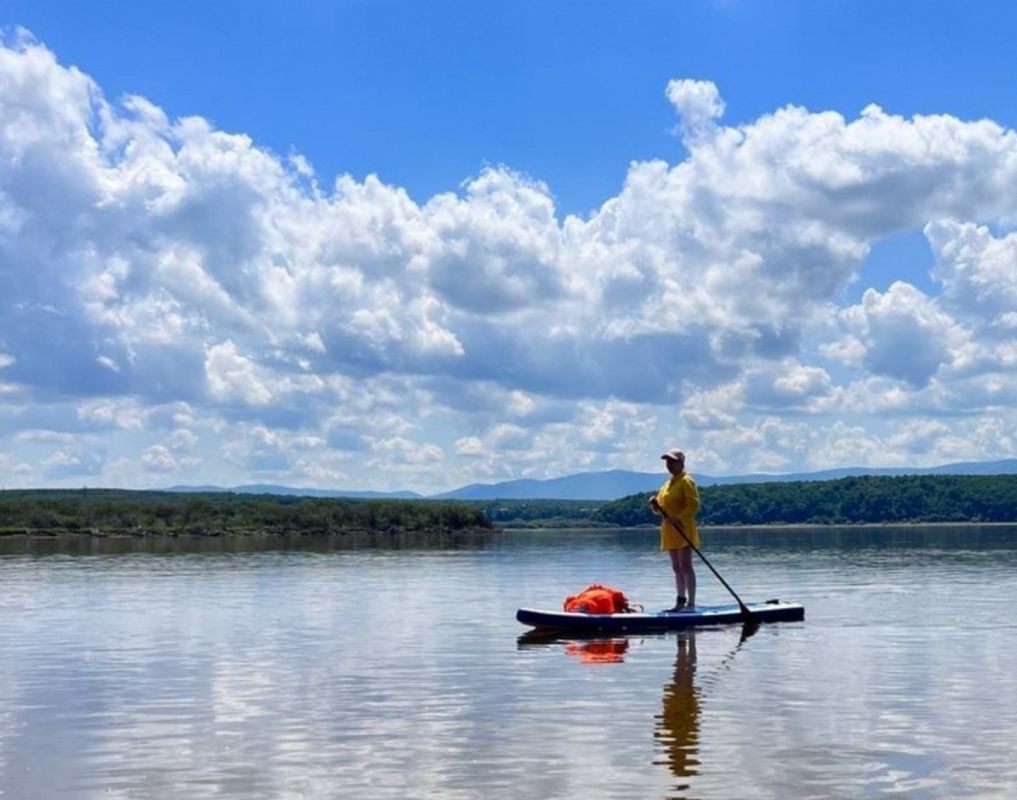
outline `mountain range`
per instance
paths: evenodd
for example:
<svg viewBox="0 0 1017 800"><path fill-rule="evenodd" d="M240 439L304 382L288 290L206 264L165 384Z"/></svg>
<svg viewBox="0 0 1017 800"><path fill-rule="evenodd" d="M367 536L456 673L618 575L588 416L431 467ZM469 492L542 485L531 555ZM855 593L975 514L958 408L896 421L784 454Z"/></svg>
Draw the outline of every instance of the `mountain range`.
<svg viewBox="0 0 1017 800"><path fill-rule="evenodd" d="M191 492L214 492L227 491L243 494L271 494L372 499L522 500L530 499L579 500L614 500L628 495L656 490L666 476L663 471L651 473L617 470L585 472L552 479L521 479L488 484L474 483L443 493L425 496L411 491L387 492L309 489L268 484L253 484L226 488L214 486L172 486L168 491ZM920 475L943 474L974 475L1017 474L1017 458L983 462L960 462L925 468L884 468L850 467L810 472L771 474L761 473L721 476L692 473L700 486L721 484L830 480L847 477L867 475Z"/></svg>

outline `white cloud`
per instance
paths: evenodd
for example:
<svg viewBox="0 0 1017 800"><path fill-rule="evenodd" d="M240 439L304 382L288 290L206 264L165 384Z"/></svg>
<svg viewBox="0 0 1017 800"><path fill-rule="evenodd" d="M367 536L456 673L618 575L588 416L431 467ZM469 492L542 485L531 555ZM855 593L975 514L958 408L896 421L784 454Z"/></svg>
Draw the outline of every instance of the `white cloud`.
<svg viewBox="0 0 1017 800"><path fill-rule="evenodd" d="M673 104L681 119L682 129L691 140L705 136L714 131L714 122L723 115L725 107L715 84L709 81L683 80L670 80L666 89L667 98Z"/></svg>
<svg viewBox="0 0 1017 800"><path fill-rule="evenodd" d="M560 267L561 231L555 215L554 204L547 187L505 170L487 169L477 178L465 184L466 194L462 199L450 194L440 195L431 200L424 209L426 220L434 234L434 250L428 256L428 273L432 287L454 307L477 313L509 311L554 303L566 290Z"/></svg>
<svg viewBox="0 0 1017 800"><path fill-rule="evenodd" d="M193 451L199 442L199 438L191 431L185 428L180 428L173 431L166 441L166 446L170 451L177 452L189 452Z"/></svg>
<svg viewBox="0 0 1017 800"><path fill-rule="evenodd" d="M111 429L116 428L128 430L141 430L146 426L148 410L142 407L130 398L110 398L108 399L94 399L81 402L76 409L77 418L88 427L96 429Z"/></svg>
<svg viewBox="0 0 1017 800"><path fill-rule="evenodd" d="M1012 318L1017 308L1017 232L994 238L986 226L946 220L926 224L925 232L937 258L933 276L944 285L943 302L976 325L986 325L990 331L994 326L1012 337L1014 327Z"/></svg>
<svg viewBox="0 0 1017 800"><path fill-rule="evenodd" d="M0 430L100 431L120 458L147 453L147 467L194 459L211 474L345 475L369 482L417 479L437 490L474 479L477 468L532 475L641 463L633 447L656 453L662 441L687 440L709 465L759 468L843 458L826 438L844 414L850 428L876 426L866 457L881 458L879 446L906 454L891 438L889 415L964 413L984 426L1012 422L1017 341L1017 233L1005 230L1017 220L1017 135L988 120L967 122L945 114L904 118L870 105L857 118L787 106L738 126L723 125L724 101L712 81L673 80L665 93L679 115L688 156L678 163L633 162L619 193L587 218L558 216L551 187L506 167L488 168L452 192L420 202L374 176L321 181L297 152L281 160L246 135L220 131L200 116L172 120L154 101L133 95L111 103L92 79L24 36L0 46L0 399ZM843 295L875 243L896 231L923 228L936 254L937 295L898 281L844 309ZM113 468L67 443L59 452L36 453L40 479ZM945 422L923 453L957 452L955 424ZM476 457L487 450L504 455L495 468ZM991 452L1008 453L1005 437Z"/></svg>
<svg viewBox="0 0 1017 800"><path fill-rule="evenodd" d="M372 448L374 453L393 465L397 469L403 465L435 465L443 462L444 454L440 448L432 444L422 443L400 436L382 438L373 442Z"/></svg>
<svg viewBox="0 0 1017 800"><path fill-rule="evenodd" d="M895 378L919 387L926 385L941 367L952 364L962 358L970 336L947 314L939 310L934 302L915 287L902 282L894 282L884 294L870 288L865 292L861 304L844 310L841 317L855 338L847 348L860 344L863 349L862 362L873 374Z"/></svg>
<svg viewBox="0 0 1017 800"><path fill-rule="evenodd" d="M0 453L0 470L4 475L3 488L7 489L31 486L28 482L35 473L35 468L31 464L18 461L9 457L5 453Z"/></svg>
<svg viewBox="0 0 1017 800"><path fill-rule="evenodd" d="M205 361L205 371L210 397L222 402L234 401L257 406L267 405L272 400L272 393L268 385L268 376L254 361L241 353L232 341L227 341L208 348Z"/></svg>
<svg viewBox="0 0 1017 800"><path fill-rule="evenodd" d="M223 445L223 453L226 459L243 470L253 473L282 473L291 465L291 457L288 451L286 437L283 433L272 430L260 425L250 427L242 426L233 431L232 438Z"/></svg>
<svg viewBox="0 0 1017 800"><path fill-rule="evenodd" d="M103 469L103 459L101 454L91 451L70 451L61 449L55 452L41 463L42 475L48 479L75 478L98 475Z"/></svg>
<svg viewBox="0 0 1017 800"><path fill-rule="evenodd" d="M471 457L480 457L486 454L487 450L483 440L475 436L463 437L455 441L454 446L455 452L460 455Z"/></svg>
<svg viewBox="0 0 1017 800"><path fill-rule="evenodd" d="M54 443L64 445L72 445L76 440L75 435L70 433L43 429L26 429L20 431L13 437L15 441L26 443Z"/></svg>
<svg viewBox="0 0 1017 800"><path fill-rule="evenodd" d="M167 473L176 471L179 466L170 450L161 445L153 445L143 451L140 457L140 463L142 467L146 472L157 473Z"/></svg>
<svg viewBox="0 0 1017 800"><path fill-rule="evenodd" d="M829 394L832 388L832 382L827 372L819 367L806 366L792 359L786 360L747 370L745 377L745 401L751 405L765 407L803 410L809 407L810 403Z"/></svg>

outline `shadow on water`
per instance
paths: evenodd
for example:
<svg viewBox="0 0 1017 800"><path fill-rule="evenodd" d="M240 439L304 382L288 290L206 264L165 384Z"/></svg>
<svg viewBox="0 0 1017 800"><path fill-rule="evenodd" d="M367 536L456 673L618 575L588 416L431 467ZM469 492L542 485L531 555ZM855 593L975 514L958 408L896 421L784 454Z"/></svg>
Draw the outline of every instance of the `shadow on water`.
<svg viewBox="0 0 1017 800"><path fill-rule="evenodd" d="M733 660L760 627L759 622L749 622L741 627L739 638L735 646L704 674L698 675L697 634L695 630L682 631L676 635L676 654L671 678L663 687L660 713L655 716L654 733L660 752L653 764L667 767L674 779L673 790L669 797L675 800L692 800L690 779L698 775L700 763L699 741L702 707L709 693L716 690L725 671L729 669ZM615 664L623 662L632 642L656 636L671 637L673 633L605 637L601 634L563 636L552 632L530 631L518 637L517 646L521 649L533 647L560 647L565 654L586 664Z"/></svg>

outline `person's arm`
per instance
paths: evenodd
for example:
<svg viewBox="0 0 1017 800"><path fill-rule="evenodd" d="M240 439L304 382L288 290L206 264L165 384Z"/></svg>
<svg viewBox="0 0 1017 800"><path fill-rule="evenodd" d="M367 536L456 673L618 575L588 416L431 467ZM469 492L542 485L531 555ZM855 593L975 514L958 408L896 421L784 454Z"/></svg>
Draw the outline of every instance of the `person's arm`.
<svg viewBox="0 0 1017 800"><path fill-rule="evenodd" d="M652 512L660 517L662 508L659 499L660 492L658 490L658 493L651 497L649 504Z"/></svg>
<svg viewBox="0 0 1017 800"><path fill-rule="evenodd" d="M686 509L685 513L688 518L694 519L701 505L698 488L693 479L690 478L685 481L687 491L685 493Z"/></svg>

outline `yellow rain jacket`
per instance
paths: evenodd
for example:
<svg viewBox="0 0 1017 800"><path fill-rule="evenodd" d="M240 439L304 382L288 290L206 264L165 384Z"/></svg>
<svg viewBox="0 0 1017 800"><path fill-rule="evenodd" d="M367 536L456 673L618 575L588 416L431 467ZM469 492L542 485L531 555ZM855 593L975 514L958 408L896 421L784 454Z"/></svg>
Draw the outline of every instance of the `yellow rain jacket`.
<svg viewBox="0 0 1017 800"><path fill-rule="evenodd" d="M657 500L661 507L676 521L680 524L683 532L696 548L700 548L700 537L695 517L700 507L700 500L697 487L692 477L683 471L680 475L672 476L664 482L657 494ZM681 549L689 546L685 540L666 519L662 517L661 530L661 550Z"/></svg>

